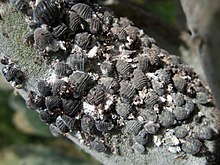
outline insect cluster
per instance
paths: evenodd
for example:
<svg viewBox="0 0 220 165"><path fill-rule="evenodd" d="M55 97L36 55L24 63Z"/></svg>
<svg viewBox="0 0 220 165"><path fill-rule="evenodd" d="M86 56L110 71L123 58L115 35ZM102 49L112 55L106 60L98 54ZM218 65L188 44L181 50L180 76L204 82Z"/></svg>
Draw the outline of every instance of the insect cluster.
<svg viewBox="0 0 220 165"><path fill-rule="evenodd" d="M51 126L52 130L62 134L72 132L79 141L99 152L122 154L117 146L125 137L131 139L131 150L141 154L146 154L150 143L159 146L167 147L169 152L176 153L182 152L193 155L199 154L206 149L205 141L213 139L218 132L213 120L203 110L206 106L213 107L213 101L210 92L202 83L196 74L189 68L180 62L179 58L170 54L157 46L154 39L149 37L141 30L136 27L126 18L116 18L111 11L96 4L80 0L41 0L32 7L33 15L28 23L33 39L34 46L43 54L49 56L54 60L51 64L51 74L46 78L38 81L38 91L30 91L28 103L30 108L38 110L40 119Z"/></svg>

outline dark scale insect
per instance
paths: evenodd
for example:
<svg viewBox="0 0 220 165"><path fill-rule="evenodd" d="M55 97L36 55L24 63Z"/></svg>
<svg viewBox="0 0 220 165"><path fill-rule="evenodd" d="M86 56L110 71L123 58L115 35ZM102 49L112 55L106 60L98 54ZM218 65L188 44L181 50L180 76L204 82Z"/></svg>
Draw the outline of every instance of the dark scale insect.
<svg viewBox="0 0 220 165"><path fill-rule="evenodd" d="M132 108L131 104L127 103L117 103L115 109L117 113L117 114L126 119L132 111L133 110L133 106Z"/></svg>
<svg viewBox="0 0 220 165"><path fill-rule="evenodd" d="M181 147L184 152L191 155L195 155L199 153L202 147L202 143L197 139L191 138L187 138L185 142L186 143L183 143Z"/></svg>
<svg viewBox="0 0 220 165"><path fill-rule="evenodd" d="M135 88L128 82L126 82L122 81L121 83L120 81L120 90L119 88L120 95L125 101L129 101L135 96L136 92Z"/></svg>
<svg viewBox="0 0 220 165"><path fill-rule="evenodd" d="M164 95L166 91L164 84L158 81L154 80L151 81L151 82L153 89L156 93L157 94L160 96Z"/></svg>
<svg viewBox="0 0 220 165"><path fill-rule="evenodd" d="M159 79L160 81L166 85L168 85L171 81L171 74L169 70L167 69L159 69L157 70L156 70L155 74Z"/></svg>
<svg viewBox="0 0 220 165"><path fill-rule="evenodd" d="M175 121L175 117L173 113L167 110L163 110L159 116L159 118L160 124L166 128L168 128L174 125Z"/></svg>
<svg viewBox="0 0 220 165"><path fill-rule="evenodd" d="M81 130L87 133L89 133L93 131L95 125L95 121L94 120L91 116L87 115L84 115L80 121L81 121Z"/></svg>
<svg viewBox="0 0 220 165"><path fill-rule="evenodd" d="M147 73L150 69L149 59L148 58L144 56L139 56L141 57L137 57L137 63L138 61L137 65L137 69L142 71L143 73Z"/></svg>
<svg viewBox="0 0 220 165"><path fill-rule="evenodd" d="M96 18L91 20L89 28L91 33L96 35L100 35L102 32L102 24L100 20Z"/></svg>
<svg viewBox="0 0 220 165"><path fill-rule="evenodd" d="M53 28L53 32L52 33L55 38L64 39L67 37L68 37L69 33L70 33L70 29L68 28L66 24L62 23L61 24Z"/></svg>
<svg viewBox="0 0 220 165"><path fill-rule="evenodd" d="M20 11L24 13L28 13L27 12L30 7L29 6L29 4L27 0L9 0L10 3L15 7L17 11Z"/></svg>
<svg viewBox="0 0 220 165"><path fill-rule="evenodd" d="M55 124L59 129L62 133L66 133L69 132L69 129L61 117L62 116L58 116L55 122Z"/></svg>
<svg viewBox="0 0 220 165"><path fill-rule="evenodd" d="M117 60L116 67L117 72L121 75L119 76L125 77L125 78L129 77L132 71L132 67L131 66L127 61L120 59L121 60Z"/></svg>
<svg viewBox="0 0 220 165"><path fill-rule="evenodd" d="M190 114L185 108L181 107L176 107L173 109L173 113L176 119L179 120L187 120L185 119L189 118Z"/></svg>
<svg viewBox="0 0 220 165"><path fill-rule="evenodd" d="M95 82L92 79L90 75L84 72L79 71L75 71L71 76L70 74L70 80L71 84L75 86L78 92L83 95L86 95L91 88L93 87Z"/></svg>
<svg viewBox="0 0 220 165"><path fill-rule="evenodd" d="M191 98L186 98L185 101L185 106L184 106L186 110L190 113L191 113L196 109L196 105L195 104L192 100Z"/></svg>
<svg viewBox="0 0 220 165"><path fill-rule="evenodd" d="M176 106L183 106L185 103L184 95L181 93L173 93L172 95L173 101Z"/></svg>
<svg viewBox="0 0 220 165"><path fill-rule="evenodd" d="M151 93L149 92L144 100L145 104L146 107L152 109L155 104L158 104L159 100L159 96L155 93L153 92Z"/></svg>
<svg viewBox="0 0 220 165"><path fill-rule="evenodd" d="M46 96L45 102L47 109L52 113L58 113L60 111L61 107L61 99L57 96L48 96L47 98Z"/></svg>
<svg viewBox="0 0 220 165"><path fill-rule="evenodd" d="M69 130L74 130L75 126L75 123L76 119L71 117L64 114L64 115L61 116L61 118L66 126L67 126Z"/></svg>
<svg viewBox="0 0 220 165"><path fill-rule="evenodd" d="M178 138L182 138L186 137L189 132L186 127L182 126L178 126L174 128L174 135Z"/></svg>
<svg viewBox="0 0 220 165"><path fill-rule="evenodd" d="M42 51L44 50L53 43L54 39L52 33L47 30L48 29L41 28L37 28L34 32L34 42L35 40L34 44L36 47L37 48Z"/></svg>
<svg viewBox="0 0 220 165"><path fill-rule="evenodd" d="M112 129L114 126L111 120L107 119L103 120L96 120L95 123L96 129L101 132L107 132L111 130L112 130Z"/></svg>
<svg viewBox="0 0 220 165"><path fill-rule="evenodd" d="M34 11L34 19L41 24L53 25L59 23L59 22L61 15L59 7L52 1L48 0L41 0L37 5Z"/></svg>
<svg viewBox="0 0 220 165"><path fill-rule="evenodd" d="M37 109L41 110L46 109L45 101L45 97L38 95L33 91L30 91L28 95L28 99L26 103L28 107L28 108L33 109Z"/></svg>
<svg viewBox="0 0 220 165"><path fill-rule="evenodd" d="M139 121L135 120L130 120L126 122L126 132L134 135L137 135L141 129L142 125Z"/></svg>
<svg viewBox="0 0 220 165"><path fill-rule="evenodd" d="M78 112L82 110L83 106L82 102L81 100L73 99L62 99L62 101L63 113L69 116L76 116Z"/></svg>
<svg viewBox="0 0 220 165"><path fill-rule="evenodd" d="M135 137L136 142L142 145L146 145L149 140L149 134L146 130L142 129Z"/></svg>
<svg viewBox="0 0 220 165"><path fill-rule="evenodd" d="M131 81L133 86L138 90L142 90L144 86L145 87L147 84L148 80L144 73L143 72L139 70L135 70L133 73L134 76L133 77Z"/></svg>
<svg viewBox="0 0 220 165"><path fill-rule="evenodd" d="M5 78L8 82L12 81L15 82L15 86L19 85L23 83L25 79L25 76L24 71L23 73L20 69L13 67L15 66L7 66L9 67L4 67L2 70L2 72Z"/></svg>
<svg viewBox="0 0 220 165"><path fill-rule="evenodd" d="M215 134L213 129L211 127L207 126L201 126L196 129L196 134L199 139L206 140L212 140Z"/></svg>
<svg viewBox="0 0 220 165"><path fill-rule="evenodd" d="M142 109L140 113L141 117L143 118L145 122L150 122L148 121L155 122L156 122L158 118L156 111L155 111L152 109L144 108L146 109Z"/></svg>
<svg viewBox="0 0 220 165"><path fill-rule="evenodd" d="M104 10L103 18L102 19L104 24L108 26L109 27L111 27L113 22L114 18L113 12L111 12L107 10L105 12Z"/></svg>
<svg viewBox="0 0 220 165"><path fill-rule="evenodd" d="M69 17L69 27L73 32L73 33L77 34L76 33L84 31L87 25L85 21L81 18L80 18L78 14L74 12L70 12Z"/></svg>
<svg viewBox="0 0 220 165"><path fill-rule="evenodd" d="M114 67L113 63L112 63L109 61L105 61L101 63L100 67L101 73L102 71L103 76L112 76L114 72Z"/></svg>
<svg viewBox="0 0 220 165"><path fill-rule="evenodd" d="M25 36L24 42L29 46L33 46L34 42L34 31L29 31Z"/></svg>
<svg viewBox="0 0 220 165"><path fill-rule="evenodd" d="M105 98L106 95L105 92L104 88L100 85L96 85L95 87L91 88L87 95L86 99L90 104L94 104L97 105L101 103Z"/></svg>
<svg viewBox="0 0 220 165"><path fill-rule="evenodd" d="M184 79L178 75L177 74L173 76L175 77L172 78L174 85L175 89L179 92L184 93L185 92L187 83L185 79Z"/></svg>
<svg viewBox="0 0 220 165"><path fill-rule="evenodd" d="M99 140L93 140L95 141L91 141L90 144L91 148L96 151L100 153L101 152L106 152L107 148L103 142Z"/></svg>
<svg viewBox="0 0 220 165"><path fill-rule="evenodd" d="M101 86L102 84L106 92L111 93L109 94L113 94L117 93L120 87L120 85L117 80L111 77L103 77L99 79Z"/></svg>
<svg viewBox="0 0 220 165"><path fill-rule="evenodd" d="M39 93L45 97L53 95L52 94L51 90L52 88L51 84L50 84L45 80L39 80L38 84L37 85L38 91L41 92Z"/></svg>
<svg viewBox="0 0 220 165"><path fill-rule="evenodd" d="M61 95L62 88L65 86L68 86L68 83L61 79L56 79L52 86L51 93L52 91L53 95L59 95L57 96Z"/></svg>
<svg viewBox="0 0 220 165"><path fill-rule="evenodd" d="M47 124L50 124L55 122L57 117L58 117L58 114L52 114L47 110L41 110L39 113L39 117L41 121Z"/></svg>
<svg viewBox="0 0 220 165"><path fill-rule="evenodd" d="M153 54L149 53L151 54L146 54L147 58L148 56L149 66L149 71L152 72L153 72L161 68L162 67L162 63L161 60L158 55Z"/></svg>
<svg viewBox="0 0 220 165"><path fill-rule="evenodd" d="M80 52L75 52L71 54L70 54L68 58L67 57L67 62L68 64L73 70L84 71L85 68L86 58L84 54Z"/></svg>
<svg viewBox="0 0 220 165"><path fill-rule="evenodd" d="M74 43L83 49L87 49L91 47L90 46L92 42L92 35L87 32L82 32L84 33L77 33L75 36Z"/></svg>
<svg viewBox="0 0 220 165"><path fill-rule="evenodd" d="M150 122L152 121L149 122L144 125L144 129L150 134L155 134L159 131L160 127L160 124L159 124L155 122Z"/></svg>
<svg viewBox="0 0 220 165"><path fill-rule="evenodd" d="M58 64L57 62L54 68L54 73L60 78L65 77L69 77L69 74L70 76L73 72L73 71L69 66L68 64L62 62L58 62Z"/></svg>
<svg viewBox="0 0 220 165"><path fill-rule="evenodd" d="M206 104L210 102L210 98L208 94L204 92L197 92L196 95L196 101L200 104Z"/></svg>
<svg viewBox="0 0 220 165"><path fill-rule="evenodd" d="M91 18L92 18L93 10L91 7L85 4L81 3L78 3L74 5L71 7L71 10L76 12L79 16L85 20Z"/></svg>
<svg viewBox="0 0 220 165"><path fill-rule="evenodd" d="M125 30L123 29L121 29L117 36L118 36L119 41L125 42L127 40L127 36L128 36Z"/></svg>

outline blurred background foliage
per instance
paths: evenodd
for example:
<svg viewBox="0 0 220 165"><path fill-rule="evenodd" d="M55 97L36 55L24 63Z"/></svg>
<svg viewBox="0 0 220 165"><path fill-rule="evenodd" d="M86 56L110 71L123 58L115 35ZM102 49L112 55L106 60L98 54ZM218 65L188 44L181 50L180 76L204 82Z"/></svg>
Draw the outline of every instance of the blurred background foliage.
<svg viewBox="0 0 220 165"><path fill-rule="evenodd" d="M48 127L39 120L38 115L35 111L27 109L24 101L4 79L0 74L0 165L10 165L14 164L19 165L62 165L78 164L81 165L92 164L96 165L100 164L88 155L81 151L73 144L63 137L54 138L49 131ZM110 8L115 12L116 16L125 16L134 22L134 25L142 29L150 36L156 39L159 46L174 54L179 54L179 46L182 44L179 38L180 31L185 27L184 17L180 5L177 0L118 0L116 5L114 0L97 0L99 3L106 4L108 3Z"/></svg>

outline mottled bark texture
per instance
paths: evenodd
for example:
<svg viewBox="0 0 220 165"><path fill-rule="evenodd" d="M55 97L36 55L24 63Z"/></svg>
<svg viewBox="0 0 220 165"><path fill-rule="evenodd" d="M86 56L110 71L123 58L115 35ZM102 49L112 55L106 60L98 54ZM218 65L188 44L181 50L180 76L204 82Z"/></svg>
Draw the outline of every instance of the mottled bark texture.
<svg viewBox="0 0 220 165"><path fill-rule="evenodd" d="M220 58L219 54L220 52L220 45L219 47L220 39L220 0L210 0L212 1L204 0L191 0L189 1L185 0L181 0L182 5L187 19L188 26L192 34L192 40L194 41L194 45L197 50L200 59L203 66L206 77L215 98L216 103L219 109L220 107L220 72L219 74Z"/></svg>

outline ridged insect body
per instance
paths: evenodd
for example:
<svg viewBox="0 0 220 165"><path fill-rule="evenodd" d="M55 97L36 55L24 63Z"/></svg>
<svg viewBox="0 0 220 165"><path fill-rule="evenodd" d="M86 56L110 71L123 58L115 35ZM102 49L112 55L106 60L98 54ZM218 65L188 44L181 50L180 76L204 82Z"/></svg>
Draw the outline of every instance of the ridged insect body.
<svg viewBox="0 0 220 165"><path fill-rule="evenodd" d="M45 97L40 95L37 95L35 92L31 91L30 92L28 95L28 99L26 103L27 104L28 108L33 109L37 109L41 110L46 109L45 101Z"/></svg>
<svg viewBox="0 0 220 165"><path fill-rule="evenodd" d="M97 19L93 19L91 20L89 28L91 33L93 34L97 34L98 35L102 33L102 24L100 20L96 18Z"/></svg>
<svg viewBox="0 0 220 165"><path fill-rule="evenodd" d="M78 71L76 70L80 71L84 71L85 67L86 58L84 54L79 52L77 53L70 54L68 58L67 57L67 62L68 64L72 69Z"/></svg>
<svg viewBox="0 0 220 165"><path fill-rule="evenodd" d="M69 15L69 27L73 32L73 33L77 34L76 33L84 31L86 27L86 22L81 18L80 18L78 14L74 12L71 12Z"/></svg>
<svg viewBox="0 0 220 165"><path fill-rule="evenodd" d="M105 145L102 141L98 140L93 140L95 141L90 142L91 148L96 151L100 153L101 152L105 152L107 149Z"/></svg>
<svg viewBox="0 0 220 165"><path fill-rule="evenodd" d="M65 123L61 117L60 115L59 118L58 116L55 122L55 124L59 129L62 133L66 133L70 131L69 130Z"/></svg>
<svg viewBox="0 0 220 165"><path fill-rule="evenodd" d="M129 82L125 82L123 80L120 84L120 90L119 88L120 95L125 101L129 101L133 98L136 93L136 91L134 87Z"/></svg>
<svg viewBox="0 0 220 165"><path fill-rule="evenodd" d="M176 119L179 120L185 120L190 116L190 112L189 114L188 112L185 108L181 107L176 107L173 109L173 113Z"/></svg>
<svg viewBox="0 0 220 165"><path fill-rule="evenodd" d="M155 93L151 93L149 92L144 100L145 104L145 105L147 108L152 109L154 105L158 103L159 101L159 96Z"/></svg>
<svg viewBox="0 0 220 165"><path fill-rule="evenodd" d="M183 106L185 103L184 95L181 93L175 93L171 96L173 97L173 101L176 106Z"/></svg>
<svg viewBox="0 0 220 165"><path fill-rule="evenodd" d="M105 62L101 63L100 68L101 71L104 76L112 76L114 72L114 67L112 63L108 61L103 61Z"/></svg>
<svg viewBox="0 0 220 165"><path fill-rule="evenodd" d="M137 69L142 71L143 73L147 73L150 69L149 63L149 59L148 58L144 56L139 56L141 57L137 57L137 63L138 61L137 65Z"/></svg>
<svg viewBox="0 0 220 165"><path fill-rule="evenodd" d="M196 101L200 104L206 104L210 102L210 99L208 94L204 92L197 92L196 95Z"/></svg>
<svg viewBox="0 0 220 165"><path fill-rule="evenodd" d="M186 89L186 84L187 86L186 82L187 84L186 80L181 77L180 76L176 74L176 76L175 74L173 78L172 78L174 85L175 89L179 92L180 92L184 93Z"/></svg>
<svg viewBox="0 0 220 165"><path fill-rule="evenodd" d="M171 81L171 74L169 70L163 69L158 69L158 71L157 69L155 73L156 75L159 79L160 81L166 85L168 85Z"/></svg>
<svg viewBox="0 0 220 165"><path fill-rule="evenodd" d="M34 11L34 19L41 24L53 25L59 22L60 16L60 11L57 5L56 4L49 0L41 0L37 5Z"/></svg>
<svg viewBox="0 0 220 165"><path fill-rule="evenodd" d="M129 103L117 103L115 109L118 115L119 115L124 118L127 118L130 113L132 112L133 108Z"/></svg>
<svg viewBox="0 0 220 165"><path fill-rule="evenodd" d="M149 133L143 129L135 136L135 138L136 142L142 145L146 145L149 140Z"/></svg>
<svg viewBox="0 0 220 165"><path fill-rule="evenodd" d="M91 104L93 104L97 105L101 103L105 98L106 95L105 92L104 88L100 85L97 85L91 89L90 90L88 93L86 99L87 97L87 101Z"/></svg>
<svg viewBox="0 0 220 165"><path fill-rule="evenodd" d="M76 116L78 112L82 110L83 106L82 101L75 99L62 99L62 101L63 113L67 115L73 117L71 116Z"/></svg>
<svg viewBox="0 0 220 165"><path fill-rule="evenodd" d="M63 80L61 79L56 79L52 86L51 93L52 91L53 95L60 95L61 93L62 87L69 85L67 84L68 83Z"/></svg>
<svg viewBox="0 0 220 165"><path fill-rule="evenodd" d="M89 133L92 132L93 129L95 125L95 121L94 120L91 116L87 115L84 115L80 121L81 121L81 129L85 132Z"/></svg>
<svg viewBox="0 0 220 165"><path fill-rule="evenodd" d="M104 77L100 78L100 84L103 85L104 88L106 92L110 93L111 94L115 94L117 91L118 93L118 91L120 87L120 85L117 80L111 77Z"/></svg>
<svg viewBox="0 0 220 165"><path fill-rule="evenodd" d="M122 77L129 77L131 73L132 69L131 66L127 61L123 60L118 60L116 64L116 69L118 72Z"/></svg>
<svg viewBox="0 0 220 165"><path fill-rule="evenodd" d="M20 11L24 13L27 13L27 11L29 7L28 1L24 0L9 0L9 1L16 9L16 10Z"/></svg>
<svg viewBox="0 0 220 165"><path fill-rule="evenodd" d="M195 104L192 100L193 99L187 98L185 100L185 106L184 106L186 110L190 113L191 113L196 109L196 105Z"/></svg>
<svg viewBox="0 0 220 165"><path fill-rule="evenodd" d="M134 135L137 135L141 129L142 126L140 122L135 120L129 120L128 122L127 120L126 127L126 132Z"/></svg>
<svg viewBox="0 0 220 165"><path fill-rule="evenodd" d="M152 80L151 84L152 82L152 86L154 90L156 93L157 94L160 96L164 95L166 91L165 89L166 89L163 83L160 82L155 80Z"/></svg>
<svg viewBox="0 0 220 165"><path fill-rule="evenodd" d="M76 119L74 118L72 118L66 115L62 115L61 118L66 126L70 129L68 130L73 130L75 127L75 123Z"/></svg>
<svg viewBox="0 0 220 165"><path fill-rule="evenodd" d="M71 7L71 10L75 11L79 16L85 20L91 18L92 18L93 9L89 6L85 4L81 3L78 3L76 4Z"/></svg>
<svg viewBox="0 0 220 165"><path fill-rule="evenodd" d="M200 139L205 140L209 140L213 139L214 135L215 135L214 131L211 127L207 126L201 126L197 128L196 133L197 137Z"/></svg>
<svg viewBox="0 0 220 165"><path fill-rule="evenodd" d="M46 97L45 103L48 110L52 113L58 113L61 108L61 101L59 97L57 96L50 96Z"/></svg>
<svg viewBox="0 0 220 165"><path fill-rule="evenodd" d="M92 35L87 32L83 32L81 33L77 33L75 36L75 40L74 40L76 45L77 45L82 48L85 49L89 48L90 45L92 41Z"/></svg>
<svg viewBox="0 0 220 165"><path fill-rule="evenodd" d="M155 122L150 122L152 121L149 122L144 125L144 129L150 134L152 134L152 135L157 133L158 132L160 128L160 124L159 124Z"/></svg>
<svg viewBox="0 0 220 165"><path fill-rule="evenodd" d="M143 72L139 70L135 70L133 74L134 75L132 81L132 85L138 90L142 90L143 87L147 85L148 78L147 80L147 78Z"/></svg>
<svg viewBox="0 0 220 165"><path fill-rule="evenodd" d="M35 43L34 43L37 48L42 51L46 49L46 47L50 46L53 43L54 39L52 33L47 30L48 29L41 28L37 28L34 32L34 39Z"/></svg>
<svg viewBox="0 0 220 165"><path fill-rule="evenodd" d="M38 89L38 90L40 93L40 94L44 96L44 97L52 95L51 89L52 89L51 83L50 85L46 80L40 80L37 85Z"/></svg>
<svg viewBox="0 0 220 165"><path fill-rule="evenodd" d="M90 89L94 86L94 82L91 77L91 76L84 72L79 71L75 71L71 76L70 74L70 81L72 84L73 85L74 85L79 93L83 95L86 95Z"/></svg>
<svg viewBox="0 0 220 165"><path fill-rule="evenodd" d="M73 73L73 71L69 66L68 64L62 62L58 62L58 64L57 62L54 68L54 72L59 78L66 77L67 77Z"/></svg>
<svg viewBox="0 0 220 165"><path fill-rule="evenodd" d="M112 130L112 129L114 126L111 120L105 119L107 120L99 120L95 121L95 125L97 130L101 132L107 132L111 130Z"/></svg>
<svg viewBox="0 0 220 165"><path fill-rule="evenodd" d="M174 135L178 138L182 138L186 137L189 132L186 127L182 126L178 126L174 128Z"/></svg>
<svg viewBox="0 0 220 165"><path fill-rule="evenodd" d="M15 85L18 85L23 83L25 79L25 75L24 72L23 72L19 69L12 66L8 66L10 67L4 67L2 70L4 76L6 80L10 82L11 81L15 82Z"/></svg>
<svg viewBox="0 0 220 165"><path fill-rule="evenodd" d="M174 125L175 119L175 117L173 113L167 110L163 110L159 116L159 118L160 124L166 128L168 128Z"/></svg>
<svg viewBox="0 0 220 165"><path fill-rule="evenodd" d="M185 142L186 143L183 143L181 147L184 152L188 154L195 155L199 153L202 147L202 143L197 139L191 138L187 138Z"/></svg>
<svg viewBox="0 0 220 165"><path fill-rule="evenodd" d="M145 120L143 121L150 122L148 121L155 122L156 122L158 118L157 114L155 113L157 112L152 109L151 109L146 108L142 110L140 114L143 119Z"/></svg>
<svg viewBox="0 0 220 165"><path fill-rule="evenodd" d="M47 110L41 110L39 113L39 117L41 121L47 124L50 124L55 122L57 117L58 117L58 114L52 114Z"/></svg>
<svg viewBox="0 0 220 165"><path fill-rule="evenodd" d="M70 34L70 29L68 28L66 24L62 23L61 24L53 28L53 32L52 33L55 38L64 39L65 39L65 36L66 38L69 32Z"/></svg>

